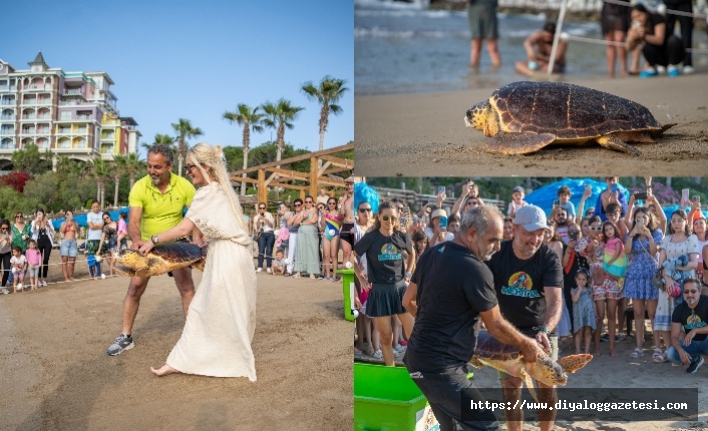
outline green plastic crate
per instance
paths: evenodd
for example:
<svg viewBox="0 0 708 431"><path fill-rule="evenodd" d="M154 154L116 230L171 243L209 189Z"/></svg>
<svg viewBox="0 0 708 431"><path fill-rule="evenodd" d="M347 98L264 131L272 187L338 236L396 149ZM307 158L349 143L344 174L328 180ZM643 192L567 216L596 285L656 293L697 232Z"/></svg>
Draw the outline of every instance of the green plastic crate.
<svg viewBox="0 0 708 431"><path fill-rule="evenodd" d="M354 288L354 294L356 294L356 291L354 287L354 280L355 274L354 269L341 269L336 271L339 274L341 274L342 278L343 300L344 304L344 316L346 320L351 321L355 321L355 316L353 315L354 303L352 302L350 290Z"/></svg>
<svg viewBox="0 0 708 431"><path fill-rule="evenodd" d="M410 377L406 367L391 367L373 364L354 363L354 431L438 431L439 427L429 407L427 400Z"/></svg>

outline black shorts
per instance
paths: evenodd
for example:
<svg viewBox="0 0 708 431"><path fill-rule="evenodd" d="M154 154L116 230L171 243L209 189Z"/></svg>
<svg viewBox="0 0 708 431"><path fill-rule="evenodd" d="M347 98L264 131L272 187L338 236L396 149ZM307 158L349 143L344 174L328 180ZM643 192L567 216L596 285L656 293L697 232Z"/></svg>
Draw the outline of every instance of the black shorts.
<svg viewBox="0 0 708 431"><path fill-rule="evenodd" d="M354 236L351 232L351 231L354 227L354 223L343 223L341 228L340 231L340 240L349 243L353 248L354 242Z"/></svg>

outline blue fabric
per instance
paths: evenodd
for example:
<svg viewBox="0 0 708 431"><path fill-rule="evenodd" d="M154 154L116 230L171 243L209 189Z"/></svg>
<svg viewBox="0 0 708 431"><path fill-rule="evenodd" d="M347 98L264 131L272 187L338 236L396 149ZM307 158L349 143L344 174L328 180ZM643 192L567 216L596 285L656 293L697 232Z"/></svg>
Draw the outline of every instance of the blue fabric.
<svg viewBox="0 0 708 431"><path fill-rule="evenodd" d="M687 346L683 345L683 338L681 338L682 347L691 357L691 362L699 361L698 360L700 356L708 355L708 337L702 341L693 341ZM667 350L667 359L672 362L678 364L682 364L680 357L677 350L672 346Z"/></svg>
<svg viewBox="0 0 708 431"><path fill-rule="evenodd" d="M658 264L654 257L649 254L650 247L648 239L642 237L641 239L634 239L632 242L631 259L625 277L625 281L623 295L627 298L642 300L658 300L658 288L652 284L651 280L658 270ZM655 244L660 245L663 235L659 229L655 229L652 234Z"/></svg>

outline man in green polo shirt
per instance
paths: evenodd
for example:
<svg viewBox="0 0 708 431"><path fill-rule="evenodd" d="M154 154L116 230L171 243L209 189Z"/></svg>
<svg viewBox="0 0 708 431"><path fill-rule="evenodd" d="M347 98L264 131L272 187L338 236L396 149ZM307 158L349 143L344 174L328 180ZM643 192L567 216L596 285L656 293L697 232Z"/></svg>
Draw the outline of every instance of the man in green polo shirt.
<svg viewBox="0 0 708 431"><path fill-rule="evenodd" d="M185 208L190 205L195 194L195 188L188 180L171 172L174 157L171 149L166 146L157 144L148 151L147 165L148 175L137 181L130 192L129 199L130 212L129 217L128 234L132 242L131 249L138 250L144 242L150 241L154 235L178 225L182 220ZM139 307L140 299L148 284L149 277L132 277L123 305L123 325L122 332L106 352L113 356L133 348L132 329ZM190 268L176 270L171 273L182 298L183 309L185 316L195 292Z"/></svg>

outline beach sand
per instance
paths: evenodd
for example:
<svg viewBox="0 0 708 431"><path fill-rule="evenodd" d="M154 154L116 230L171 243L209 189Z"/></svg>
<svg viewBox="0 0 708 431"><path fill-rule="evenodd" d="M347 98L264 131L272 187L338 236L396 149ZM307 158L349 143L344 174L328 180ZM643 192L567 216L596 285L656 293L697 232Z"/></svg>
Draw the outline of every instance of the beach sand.
<svg viewBox="0 0 708 431"><path fill-rule="evenodd" d="M679 123L660 137L657 144L635 144L644 153L638 157L604 149L598 145L584 146L553 146L533 154L521 156L493 155L484 151L485 136L480 132L466 128L463 119L466 110L475 103L488 99L494 88L479 89L450 93L356 96L355 103L356 174L366 176L513 176L602 176L609 175L640 176L648 174L666 176L707 175L708 142L708 74L697 74L675 78L661 76L653 79L623 78L614 79L576 80L569 76L564 78L569 82L590 87L630 99L645 105L661 124Z"/></svg>
<svg viewBox="0 0 708 431"><path fill-rule="evenodd" d="M262 273L258 275L257 327L253 343L258 379L254 384L244 378L227 379L185 375L155 377L148 368L161 366L181 334L184 322L179 295L171 278L162 276L152 279L144 295L134 328L135 348L115 357L106 356L105 350L121 330L122 303L129 279L121 277L56 284L31 292L0 296L0 430L261 430L346 430L352 428L352 323L344 320L341 284L273 276ZM52 266L49 281L57 280L61 270ZM195 285L202 273L194 271Z"/></svg>

